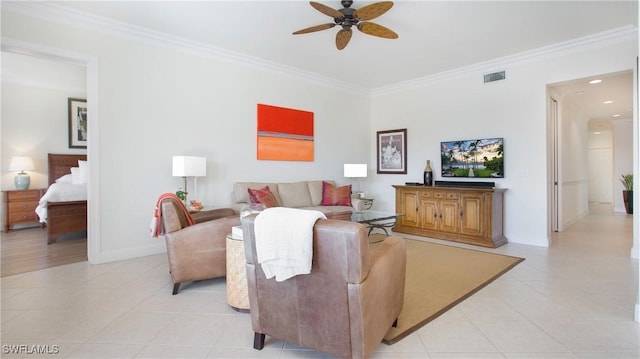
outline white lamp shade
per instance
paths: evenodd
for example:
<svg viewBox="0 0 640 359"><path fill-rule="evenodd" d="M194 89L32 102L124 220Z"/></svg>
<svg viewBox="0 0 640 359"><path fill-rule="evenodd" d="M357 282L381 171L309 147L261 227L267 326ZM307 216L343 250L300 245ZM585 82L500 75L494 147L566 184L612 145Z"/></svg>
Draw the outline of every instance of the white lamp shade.
<svg viewBox="0 0 640 359"><path fill-rule="evenodd" d="M13 156L11 159L9 167L9 171L27 171L25 170L31 171L35 169L35 167L32 158L29 156Z"/></svg>
<svg viewBox="0 0 640 359"><path fill-rule="evenodd" d="M173 156L173 160L172 171L173 176L186 177L193 177L206 176L206 157L184 156Z"/></svg>
<svg viewBox="0 0 640 359"><path fill-rule="evenodd" d="M344 177L348 178L363 177L367 177L367 164L344 164Z"/></svg>

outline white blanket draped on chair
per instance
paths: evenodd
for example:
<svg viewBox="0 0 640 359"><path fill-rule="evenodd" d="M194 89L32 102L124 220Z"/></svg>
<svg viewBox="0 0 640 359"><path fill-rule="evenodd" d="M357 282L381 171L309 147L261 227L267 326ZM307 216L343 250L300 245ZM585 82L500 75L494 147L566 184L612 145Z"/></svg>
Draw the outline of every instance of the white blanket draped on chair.
<svg viewBox="0 0 640 359"><path fill-rule="evenodd" d="M256 217L254 226L257 258L267 278L275 277L276 281L283 281L299 274L309 274L311 270L313 251L313 228L317 220L327 218L322 212L311 210L306 210L283 207L272 207L263 211Z"/></svg>

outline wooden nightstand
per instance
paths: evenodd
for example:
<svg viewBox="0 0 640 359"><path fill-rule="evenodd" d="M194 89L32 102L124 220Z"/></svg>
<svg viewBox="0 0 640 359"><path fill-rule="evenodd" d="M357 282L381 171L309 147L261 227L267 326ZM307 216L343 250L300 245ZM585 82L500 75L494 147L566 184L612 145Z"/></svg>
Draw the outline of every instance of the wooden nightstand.
<svg viewBox="0 0 640 359"><path fill-rule="evenodd" d="M37 223L38 219L35 210L41 197L45 194L46 189L33 189L31 190L7 190L3 191L4 215L4 232L8 232L11 227L17 224L22 224Z"/></svg>

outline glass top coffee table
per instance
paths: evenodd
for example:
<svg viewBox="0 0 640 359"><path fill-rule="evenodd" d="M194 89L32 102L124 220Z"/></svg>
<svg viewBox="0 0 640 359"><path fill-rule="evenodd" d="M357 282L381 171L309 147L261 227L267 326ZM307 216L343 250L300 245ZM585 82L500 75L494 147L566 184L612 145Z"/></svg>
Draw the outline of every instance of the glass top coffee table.
<svg viewBox="0 0 640 359"><path fill-rule="evenodd" d="M361 223L366 225L369 230L368 234L369 236L374 229L380 229L384 231L385 235L389 236L388 230L386 229L394 227L398 216L402 216L402 214L386 212L376 211L370 211L368 210L366 211L353 212L351 215L351 221Z"/></svg>

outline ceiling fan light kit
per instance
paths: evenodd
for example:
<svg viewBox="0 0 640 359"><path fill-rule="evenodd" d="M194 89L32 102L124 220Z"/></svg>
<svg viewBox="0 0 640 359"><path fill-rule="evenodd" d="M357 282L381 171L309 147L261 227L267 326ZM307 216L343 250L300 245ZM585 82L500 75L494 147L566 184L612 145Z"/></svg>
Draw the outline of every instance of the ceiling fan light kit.
<svg viewBox="0 0 640 359"><path fill-rule="evenodd" d="M387 1L377 2L363 7L359 9L351 9L352 1L345 0L341 1L343 8L338 10L317 2L311 1L310 4L316 10L334 19L334 23L330 23L318 25L306 28L293 32L294 35L304 34L329 29L337 25L342 26L336 35L336 46L338 50L344 49L348 44L352 36L352 27L354 26L360 31L366 34L373 36L390 39L397 39L398 35L393 31L381 25L368 21L376 18L387 12L393 5L393 1Z"/></svg>

